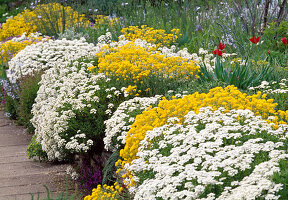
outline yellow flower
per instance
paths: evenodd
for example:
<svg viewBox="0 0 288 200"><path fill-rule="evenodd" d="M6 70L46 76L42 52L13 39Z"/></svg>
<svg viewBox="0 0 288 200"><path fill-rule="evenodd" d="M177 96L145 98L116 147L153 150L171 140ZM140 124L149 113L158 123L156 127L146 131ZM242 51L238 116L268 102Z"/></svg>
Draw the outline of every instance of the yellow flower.
<svg viewBox="0 0 288 200"><path fill-rule="evenodd" d="M115 47L105 47L105 53L102 52L96 55L99 57L98 66L89 67L90 72L91 71L96 68L98 68L98 72L107 74L107 75L115 77L121 77L125 80L135 83L143 83L143 79L148 79L155 76L159 78L170 79L186 79L194 78L199 72L199 66L192 61L188 61L188 60L181 57L166 57L158 52L153 51L147 47L142 47L137 45L133 42L126 43L126 45L114 48ZM130 88L128 88L128 89L130 93Z"/></svg>
<svg viewBox="0 0 288 200"><path fill-rule="evenodd" d="M155 29L151 28L146 25L142 25L139 29L137 26L130 26L126 28L124 28L120 31L124 34L126 40L133 41L139 39L145 40L149 43L156 44L157 48L158 47L165 45L166 46L171 44L180 36L179 31L179 29L172 29L171 32L173 33L169 34L165 33L165 30L161 29Z"/></svg>
<svg viewBox="0 0 288 200"><path fill-rule="evenodd" d="M21 41L17 41L9 40L0 44L0 56L2 59L2 64L7 65L8 61L12 59L15 55L27 46L38 42L39 41L40 41L44 38L41 36L36 38L31 35L29 36L28 36L26 40ZM46 37L47 41L49 38L50 37Z"/></svg>
<svg viewBox="0 0 288 200"><path fill-rule="evenodd" d="M62 32L68 28L78 26L88 26L89 22L84 16L75 11L69 6L65 7L58 3L50 3L46 4L41 4L35 7L35 9L31 11L27 9L21 13L9 19L2 25L2 29L0 31L0 41L6 39L7 37L21 35L24 33L29 34L37 31L41 33L47 34L52 32L54 34Z"/></svg>

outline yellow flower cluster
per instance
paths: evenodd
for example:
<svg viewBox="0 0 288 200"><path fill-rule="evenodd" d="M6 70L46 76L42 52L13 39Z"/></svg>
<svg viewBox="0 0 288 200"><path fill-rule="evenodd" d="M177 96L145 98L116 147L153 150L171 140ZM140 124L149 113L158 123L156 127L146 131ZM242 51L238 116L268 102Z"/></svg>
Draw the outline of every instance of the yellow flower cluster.
<svg viewBox="0 0 288 200"><path fill-rule="evenodd" d="M84 200L115 200L117 199L117 195L121 193L123 189L123 187L120 187L117 182L113 185L115 186L108 186L105 184L102 189L101 185L98 185L97 188L96 188L92 190L92 194L85 197Z"/></svg>
<svg viewBox="0 0 288 200"><path fill-rule="evenodd" d="M108 16L102 15L97 15L94 17L95 21L94 27L99 28L102 26L100 25L106 24L110 27L114 27L119 21L118 18L114 18L110 19Z"/></svg>
<svg viewBox="0 0 288 200"><path fill-rule="evenodd" d="M18 36L23 35L21 34L25 33L29 35L31 33L36 32L37 28L37 26L31 21L26 19L30 19L36 16L35 15L32 11L26 10L24 11L13 17L8 19L3 25L2 23L2 29L0 29L0 41L2 41L9 37Z"/></svg>
<svg viewBox="0 0 288 200"><path fill-rule="evenodd" d="M143 78L154 76L173 79L173 78L180 79L178 78L187 79L194 77L198 77L196 73L200 72L199 67L195 62L184 59L180 57L166 57L157 52L152 51L147 48L141 47L134 44L134 42L130 42L124 46L113 48L109 48L106 54L102 52L97 55L99 58L98 62L98 66L91 67L88 69L92 70L98 67L100 73L104 73L107 75L112 76L123 77L125 80L132 81L135 83L139 81L143 81Z"/></svg>
<svg viewBox="0 0 288 200"><path fill-rule="evenodd" d="M83 14L79 14L76 10L75 12L70 6L63 7L60 3L47 3L49 4L44 4L38 5L32 12L37 16L33 18L33 23L37 25L37 30L42 33L48 32L48 30L53 32L56 33L64 32L67 28L69 28L77 26L87 26L89 25L89 21L87 20Z"/></svg>
<svg viewBox="0 0 288 200"><path fill-rule="evenodd" d="M84 15L79 14L78 12L73 10L70 6L65 7L58 3L49 3L47 4L42 4L38 5L35 9L31 11L27 9L21 13L14 17L7 20L2 26L2 30L0 30L0 40L6 39L7 37L21 35L25 32L29 35L29 34L37 31L45 34L49 32L58 33L62 32L68 28L73 27L76 25L80 25L87 26L89 23L89 21L85 19Z"/></svg>
<svg viewBox="0 0 288 200"><path fill-rule="evenodd" d="M43 38L42 36L35 38L33 36L33 38L29 36L29 39L21 41L17 41L9 40L0 44L0 55L2 62L3 65L7 65L8 61L11 59L19 52L27 46L35 43L42 40ZM49 39L48 36L47 39Z"/></svg>
<svg viewBox="0 0 288 200"><path fill-rule="evenodd" d="M278 113L275 111L276 103L273 103L273 99L265 99L266 95L261 95L261 91L254 95L249 96L245 93L240 92L235 86L227 86L226 88L218 87L211 89L208 94L202 93L200 94L197 92L191 95L188 95L181 99L165 100L160 101L158 107L148 109L136 117L135 121L131 127L127 134L125 147L120 151L120 155L123 161L119 161L123 168L126 163L129 163L136 158L140 141L144 139L146 132L156 127L159 127L167 123L167 120L172 117L176 117L180 120L179 123L184 124L184 116L190 111L195 111L197 114L201 107L205 107L210 106L215 110L220 107L224 107L228 111L234 109L248 109L252 111L257 115L261 115L265 120L269 116L274 116ZM288 112L286 112L281 114L288 116ZM126 176L130 176L129 171Z"/></svg>
<svg viewBox="0 0 288 200"><path fill-rule="evenodd" d="M133 86L129 85L126 90L126 92L130 95L137 92L137 86L135 85Z"/></svg>
<svg viewBox="0 0 288 200"><path fill-rule="evenodd" d="M156 44L157 47L170 45L171 44L175 42L181 35L179 32L179 29L172 29L171 32L173 33L168 34L162 29L154 29L149 27L145 25L143 25L139 28L136 26L130 26L126 28L124 28L120 31L124 34L126 40L133 41L139 39L145 40L149 43Z"/></svg>

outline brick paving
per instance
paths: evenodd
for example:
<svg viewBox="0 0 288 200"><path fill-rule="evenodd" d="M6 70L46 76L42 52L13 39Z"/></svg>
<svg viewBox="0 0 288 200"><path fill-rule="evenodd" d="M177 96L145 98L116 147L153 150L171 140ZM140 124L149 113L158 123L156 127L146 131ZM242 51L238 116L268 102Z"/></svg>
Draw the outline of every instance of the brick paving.
<svg viewBox="0 0 288 200"><path fill-rule="evenodd" d="M31 139L31 135L27 135L23 127L14 125L12 121L5 117L3 111L0 111L0 200L32 200L31 193L34 197L37 200L38 192L40 198L47 197L46 188L42 185L46 184L53 193L54 197L59 195L59 191L65 191L66 181L66 172L65 172L67 165L63 164L54 164L35 161L29 159L26 153L26 149ZM69 190L71 190L73 184L69 182Z"/></svg>

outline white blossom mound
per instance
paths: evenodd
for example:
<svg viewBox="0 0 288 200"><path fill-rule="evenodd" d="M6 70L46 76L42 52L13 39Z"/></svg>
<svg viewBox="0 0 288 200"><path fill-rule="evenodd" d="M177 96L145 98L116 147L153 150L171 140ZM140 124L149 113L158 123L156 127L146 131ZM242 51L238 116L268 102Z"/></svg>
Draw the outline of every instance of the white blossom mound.
<svg viewBox="0 0 288 200"><path fill-rule="evenodd" d="M122 102L117 109L113 114L110 119L106 120L105 123L106 127L105 132L104 142L106 151L107 150L114 151L125 145L125 138L127 134L127 133L131 128L131 126L135 120L136 115L141 113L148 107L152 105L157 103L161 98L163 96L159 95L158 95L154 97L136 97L132 99Z"/></svg>
<svg viewBox="0 0 288 200"><path fill-rule="evenodd" d="M226 109L221 108L213 112L211 107L201 108L197 115L192 111L186 115L184 125L178 123L178 118L170 118L168 124L154 129L146 133L145 139L140 144L138 151L138 158L124 167L132 173L136 186L130 188L130 192L135 193L135 199L202 199L209 200L246 199L253 200L258 198L269 199L282 199L276 193L282 189L282 184L273 182L271 177L275 173L280 171L279 164L279 160L288 158L287 150L284 146L282 140L288 130L287 125L282 125L276 130L272 129L273 124L269 124L248 110L233 110L227 113L222 112ZM269 139L269 135L277 140Z"/></svg>
<svg viewBox="0 0 288 200"><path fill-rule="evenodd" d="M85 39L81 38L80 40L65 40L67 39L55 40L43 41L27 46L8 62L9 70L7 70L7 77L11 80L17 80L23 76L32 75L36 72L43 70L46 70L57 65L65 65L70 64L71 61L76 60L82 57L91 57L95 55L99 50L100 46L95 46L91 43L87 43Z"/></svg>
<svg viewBox="0 0 288 200"><path fill-rule="evenodd" d="M93 144L93 137L98 136L96 130L85 132L87 130L87 126L83 125L83 130L75 125L82 120L87 120L92 118L92 122L97 121L96 113L99 112L101 106L101 113L105 106L100 100L104 98L105 102L109 102L110 99L116 99L123 93L115 88L107 88L106 84L99 85L99 82L109 82L110 80L103 74L92 74L86 69L93 63L87 63L75 61L72 66L55 66L46 71L39 83L40 85L35 102L32 109L33 117L31 121L35 129L35 133L37 136L37 141L41 144L42 148L47 154L49 160L64 160L69 153L87 152ZM105 112L107 116L113 112L108 108L112 105L110 103ZM74 120L72 124L69 125L69 120ZM104 92L106 96L102 96ZM78 115L79 119L75 119ZM73 129L71 133L71 125ZM66 132L69 128L69 133Z"/></svg>

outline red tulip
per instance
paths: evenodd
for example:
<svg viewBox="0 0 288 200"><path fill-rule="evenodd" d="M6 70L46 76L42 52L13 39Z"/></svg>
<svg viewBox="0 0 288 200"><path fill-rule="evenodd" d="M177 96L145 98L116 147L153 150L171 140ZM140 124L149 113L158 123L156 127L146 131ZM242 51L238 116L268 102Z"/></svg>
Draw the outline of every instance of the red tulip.
<svg viewBox="0 0 288 200"><path fill-rule="evenodd" d="M224 50L224 49L226 45L227 44L222 43L224 44L219 43L218 48L220 50Z"/></svg>
<svg viewBox="0 0 288 200"><path fill-rule="evenodd" d="M271 56L269 49L268 51L268 55Z"/></svg>
<svg viewBox="0 0 288 200"><path fill-rule="evenodd" d="M256 37L254 36L249 39L252 43L257 44L260 40L260 36L258 36Z"/></svg>
<svg viewBox="0 0 288 200"><path fill-rule="evenodd" d="M214 50L213 53L215 55L221 56L221 58L224 52L225 54L225 51L218 50Z"/></svg>
<svg viewBox="0 0 288 200"><path fill-rule="evenodd" d="M287 38L283 37L282 40L283 44L286 45L288 44L288 36Z"/></svg>

